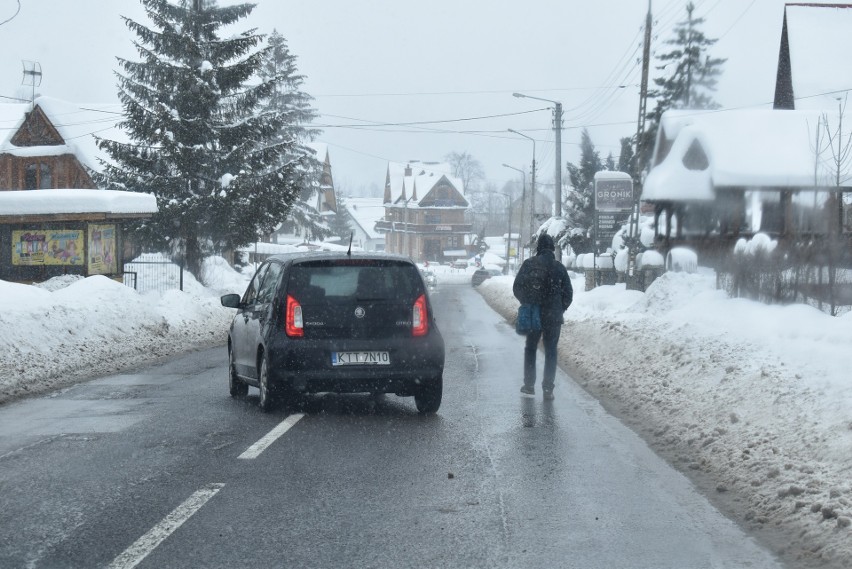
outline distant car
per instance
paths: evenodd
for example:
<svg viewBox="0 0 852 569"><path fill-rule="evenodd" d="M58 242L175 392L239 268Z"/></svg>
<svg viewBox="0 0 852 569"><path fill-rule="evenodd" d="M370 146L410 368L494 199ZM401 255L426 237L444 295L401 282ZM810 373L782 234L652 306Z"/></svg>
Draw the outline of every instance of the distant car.
<svg viewBox="0 0 852 569"><path fill-rule="evenodd" d="M430 288L435 288L438 282L437 277L433 271L425 270L421 272L426 285Z"/></svg>
<svg viewBox="0 0 852 569"><path fill-rule="evenodd" d="M444 341L435 322L428 294L415 264L407 257L370 253L318 253L273 255L259 267L244 295L230 294L220 298L224 306L238 309L228 335L229 387L232 397L246 396L250 385L260 388L260 408L267 412L278 399L286 403L305 393L320 392L357 393L392 393L402 396L412 396L420 413L435 413L441 404L444 361Z"/></svg>
<svg viewBox="0 0 852 569"><path fill-rule="evenodd" d="M466 261L454 261L449 265L453 268L458 269L464 269L468 267L468 262Z"/></svg>
<svg viewBox="0 0 852 569"><path fill-rule="evenodd" d="M489 278L493 276L498 276L502 274L498 269L492 269L480 268L473 273L471 282L473 286L477 286Z"/></svg>

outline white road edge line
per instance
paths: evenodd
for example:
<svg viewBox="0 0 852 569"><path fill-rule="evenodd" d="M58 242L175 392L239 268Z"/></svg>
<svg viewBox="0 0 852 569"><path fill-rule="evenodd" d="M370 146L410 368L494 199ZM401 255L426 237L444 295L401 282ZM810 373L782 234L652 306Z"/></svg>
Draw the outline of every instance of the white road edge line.
<svg viewBox="0 0 852 569"><path fill-rule="evenodd" d="M239 455L237 459L252 459L256 458L274 442L296 424L300 419L304 417L304 414L294 414L289 416L267 434Z"/></svg>
<svg viewBox="0 0 852 569"><path fill-rule="evenodd" d="M135 567L157 547L203 506L209 500L226 485L222 483L211 483L196 492L176 508L172 512L112 561L108 569L131 569Z"/></svg>

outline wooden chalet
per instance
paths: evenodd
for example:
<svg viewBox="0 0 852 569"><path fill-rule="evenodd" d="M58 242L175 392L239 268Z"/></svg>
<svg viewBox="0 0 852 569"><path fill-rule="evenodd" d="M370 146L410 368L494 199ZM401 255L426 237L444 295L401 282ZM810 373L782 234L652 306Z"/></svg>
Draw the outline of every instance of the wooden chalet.
<svg viewBox="0 0 852 569"><path fill-rule="evenodd" d="M847 171L839 184L830 149L815 150L815 140L821 130L824 136L826 121L830 128L839 124L838 83L849 75L838 70L851 68L844 49L835 52L837 42L848 42L848 30L852 28L852 6L787 4L784 15L775 90L775 108L721 111L677 110L667 111L661 119L650 170L643 184L642 201L653 206L658 243L664 248L685 243L707 252L728 250L736 239L762 232L783 239L802 234L817 235L851 231L848 198L851 187L842 180L850 175Z"/></svg>
<svg viewBox="0 0 852 569"><path fill-rule="evenodd" d="M327 145L320 143L310 143L306 145L314 151L321 167L316 187L304 200L305 204L318 213L320 217L319 222L328 226L332 217L337 215L338 207L330 157ZM304 226L291 216L283 222L270 234L264 237L264 241L271 243L287 245L297 245L307 243L315 240L315 236L311 233L310 228Z"/></svg>
<svg viewBox="0 0 852 569"><path fill-rule="evenodd" d="M450 175L447 164L421 162L410 162L406 164L390 163L387 170L384 196L385 218L375 223L375 230L385 233L385 248L388 252L409 255L414 261L446 262L470 256L468 245L472 224L465 222L465 215L470 203L464 198L462 181Z"/></svg>
<svg viewBox="0 0 852 569"><path fill-rule="evenodd" d="M98 274L119 278L123 272L125 245L121 224L127 220L151 217L157 210L154 195L98 189L91 176L99 166L99 153L92 132L99 131L103 134L105 120L111 127L117 122L115 114L91 108L84 108L51 98L39 97L31 104L0 104L0 148L0 280L23 282L41 281L63 274L93 275Z"/></svg>

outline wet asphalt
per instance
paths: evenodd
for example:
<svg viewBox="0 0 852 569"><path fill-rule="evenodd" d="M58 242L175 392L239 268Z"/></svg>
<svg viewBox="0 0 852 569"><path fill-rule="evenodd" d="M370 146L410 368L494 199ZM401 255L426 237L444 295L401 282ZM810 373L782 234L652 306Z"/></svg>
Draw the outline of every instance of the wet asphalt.
<svg viewBox="0 0 852 569"><path fill-rule="evenodd" d="M0 406L0 567L66 568L118 567L481 568L775 568L783 565L732 522L723 516L689 483L560 371L554 402L520 395L523 341L470 286L441 286L431 294L436 316L447 345L444 403L436 416L419 416L410 397L357 395L309 397L299 411L305 415L254 460L237 457L289 416L285 408L264 415L257 408L257 390L237 401L227 395L225 347L190 354L157 366L98 379L46 396ZM199 490L215 485L217 492L179 526L168 515ZM128 548L156 527L167 534L144 554L129 555Z"/></svg>

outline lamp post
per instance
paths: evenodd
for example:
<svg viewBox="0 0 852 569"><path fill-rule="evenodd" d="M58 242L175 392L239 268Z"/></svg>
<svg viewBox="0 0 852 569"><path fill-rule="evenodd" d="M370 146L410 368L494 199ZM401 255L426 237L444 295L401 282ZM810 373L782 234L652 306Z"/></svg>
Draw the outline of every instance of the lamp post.
<svg viewBox="0 0 852 569"><path fill-rule="evenodd" d="M522 194L521 211L518 224L519 226L518 250L516 252L517 265L521 263L520 252L521 248L520 239L521 229L523 225L523 215L526 189L525 172L521 169L509 165L504 163L503 166L521 173L522 177ZM510 217L509 236L509 240L511 240L511 203L510 201L509 212ZM507 256L508 258L508 251Z"/></svg>
<svg viewBox="0 0 852 569"><path fill-rule="evenodd" d="M562 114L562 103L557 101L527 95L519 93L513 93L513 97L524 98L528 98L552 103L555 105L554 114L555 154L555 179L554 202L554 215L561 218L562 212L562 201L561 196L562 189L561 178L561 146Z"/></svg>
<svg viewBox="0 0 852 569"><path fill-rule="evenodd" d="M536 182L536 142L534 138L512 129L508 129L508 131L530 140L533 144L531 187L530 219L530 238L532 241L532 237L535 232L534 226L535 206ZM523 214L523 204L522 206L521 215ZM522 219L521 219L518 226L522 223Z"/></svg>

